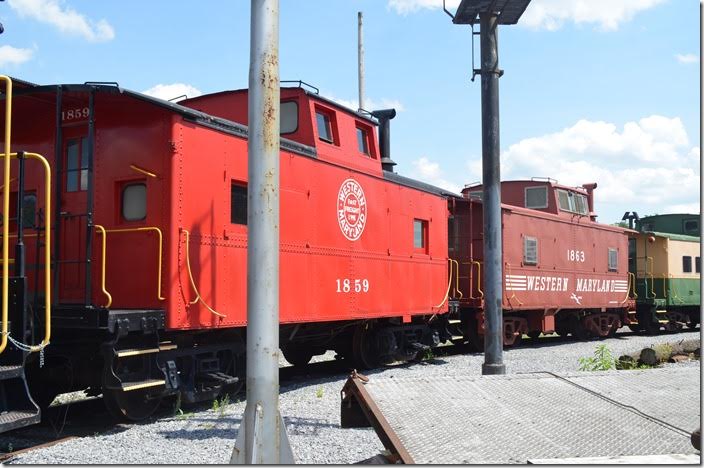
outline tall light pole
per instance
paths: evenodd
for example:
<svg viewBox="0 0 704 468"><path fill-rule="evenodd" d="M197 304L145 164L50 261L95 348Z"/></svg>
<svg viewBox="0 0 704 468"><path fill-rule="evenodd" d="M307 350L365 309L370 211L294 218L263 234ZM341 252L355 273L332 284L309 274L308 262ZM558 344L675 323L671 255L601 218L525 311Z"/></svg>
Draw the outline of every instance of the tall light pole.
<svg viewBox="0 0 704 468"><path fill-rule="evenodd" d="M280 126L279 38L279 0L251 0L250 62L248 103L249 115L248 163L248 203L247 300L246 405L230 463L251 464L292 464L294 460L279 407L279 192Z"/></svg>
<svg viewBox="0 0 704 468"><path fill-rule="evenodd" d="M482 165L484 244L484 311L485 337L484 350L485 358L482 368L482 374L505 374L505 365L503 361L503 318L502 301L503 279L501 207L500 164L499 87L499 79L503 74L498 65L498 25L503 24L516 24L531 0L462 0L454 15L445 10L452 17L455 24L480 25L481 68L473 71L473 79L475 74L481 74L482 140Z"/></svg>
<svg viewBox="0 0 704 468"><path fill-rule="evenodd" d="M365 110L364 95L364 57L363 34L363 14L360 10L358 13L358 104L359 110Z"/></svg>

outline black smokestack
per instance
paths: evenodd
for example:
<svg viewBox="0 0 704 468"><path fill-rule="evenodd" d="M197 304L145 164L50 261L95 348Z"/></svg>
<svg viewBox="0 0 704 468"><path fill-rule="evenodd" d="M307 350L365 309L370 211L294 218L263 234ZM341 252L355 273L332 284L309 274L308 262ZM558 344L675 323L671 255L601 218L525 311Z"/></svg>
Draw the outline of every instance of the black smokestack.
<svg viewBox="0 0 704 468"><path fill-rule="evenodd" d="M384 109L371 112L371 115L379 120L379 143L382 167L383 170L393 172L393 168L396 164L390 157L390 120L396 116L396 112L395 109Z"/></svg>

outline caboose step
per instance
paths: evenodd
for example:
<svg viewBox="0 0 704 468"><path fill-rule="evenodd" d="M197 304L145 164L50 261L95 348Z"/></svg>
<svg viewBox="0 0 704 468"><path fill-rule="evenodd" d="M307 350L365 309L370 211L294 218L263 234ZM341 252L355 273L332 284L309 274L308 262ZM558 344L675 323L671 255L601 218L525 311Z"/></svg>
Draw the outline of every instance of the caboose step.
<svg viewBox="0 0 704 468"><path fill-rule="evenodd" d="M16 411L7 411L0 413L0 433L31 425L39 423L41 419L40 411L18 410Z"/></svg>
<svg viewBox="0 0 704 468"><path fill-rule="evenodd" d="M457 319L450 319L449 318L448 323L452 325L456 325L461 324L461 320Z"/></svg>
<svg viewBox="0 0 704 468"><path fill-rule="evenodd" d="M4 380L13 378L22 377L23 369L21 365L0 365L0 380Z"/></svg>
<svg viewBox="0 0 704 468"><path fill-rule="evenodd" d="M126 392L131 391L154 387L163 386L167 383L164 379L147 379L149 380L130 382L122 382L121 386L121 390Z"/></svg>
<svg viewBox="0 0 704 468"><path fill-rule="evenodd" d="M159 350L162 351L177 349L178 347L177 345L169 341L159 342Z"/></svg>
<svg viewBox="0 0 704 468"><path fill-rule="evenodd" d="M132 348L128 349L116 350L116 356L120 358L154 353L158 353L160 350L160 348L143 348L141 349Z"/></svg>
<svg viewBox="0 0 704 468"><path fill-rule="evenodd" d="M160 342L158 347L140 348L128 348L116 350L116 356L119 358L135 356L156 353L170 350L177 349L177 345L170 342Z"/></svg>

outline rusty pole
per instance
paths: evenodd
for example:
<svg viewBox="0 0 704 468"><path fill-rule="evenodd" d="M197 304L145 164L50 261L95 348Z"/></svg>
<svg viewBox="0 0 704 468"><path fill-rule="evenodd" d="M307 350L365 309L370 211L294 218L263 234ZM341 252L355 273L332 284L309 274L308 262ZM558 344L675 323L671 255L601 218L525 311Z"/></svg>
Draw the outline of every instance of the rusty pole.
<svg viewBox="0 0 704 468"><path fill-rule="evenodd" d="M280 126L279 37L279 0L252 0L248 107L249 112L248 167L248 185L247 333L246 368L247 378L246 407L230 463L251 464L290 464L294 462L284 423L279 411L279 190Z"/></svg>

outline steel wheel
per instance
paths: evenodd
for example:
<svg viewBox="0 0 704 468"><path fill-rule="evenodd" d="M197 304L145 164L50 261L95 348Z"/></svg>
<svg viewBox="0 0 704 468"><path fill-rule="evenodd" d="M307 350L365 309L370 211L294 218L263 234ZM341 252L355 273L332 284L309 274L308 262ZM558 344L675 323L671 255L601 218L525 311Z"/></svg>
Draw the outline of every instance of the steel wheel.
<svg viewBox="0 0 704 468"><path fill-rule="evenodd" d="M315 351L309 348L297 346L286 346L281 349L285 359L294 366L303 366L307 365L315 354Z"/></svg>
<svg viewBox="0 0 704 468"><path fill-rule="evenodd" d="M477 352L484 352L484 335L478 332L478 325L477 321L475 317L471 316L472 317L468 317L465 323L463 323L464 327L465 335L468 341L468 345L471 350Z"/></svg>
<svg viewBox="0 0 704 468"><path fill-rule="evenodd" d="M353 362L357 370L371 369L379 366L378 352L376 344L376 331L372 324L366 323L356 327L353 339Z"/></svg>

